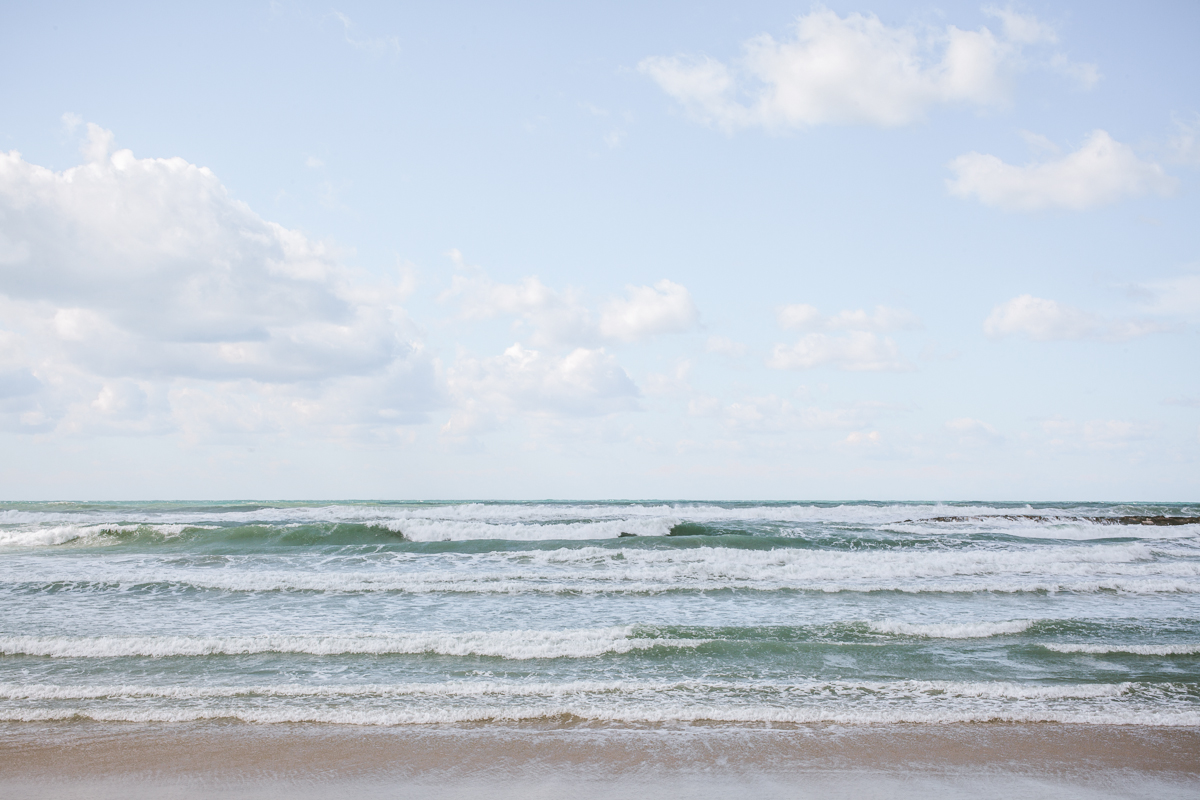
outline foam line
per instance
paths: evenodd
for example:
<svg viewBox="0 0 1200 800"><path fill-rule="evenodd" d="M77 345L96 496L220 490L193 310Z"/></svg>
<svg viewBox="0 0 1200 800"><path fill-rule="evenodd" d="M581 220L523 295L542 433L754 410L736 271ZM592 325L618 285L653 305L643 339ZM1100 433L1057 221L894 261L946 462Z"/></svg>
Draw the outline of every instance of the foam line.
<svg viewBox="0 0 1200 800"><path fill-rule="evenodd" d="M890 620L870 623L869 627L874 631L887 634L894 634L932 638L962 639L973 638L984 638L1001 635L1009 635L1021 633L1027 630L1034 624L1034 620L1014 620L995 622L916 624Z"/></svg>
<svg viewBox="0 0 1200 800"><path fill-rule="evenodd" d="M1079 644L1045 643L1040 646L1052 651L1062 653L1106 654L1124 654L1154 656L1193 655L1200 654L1200 644L1152 645L1120 644Z"/></svg>
<svg viewBox="0 0 1200 800"><path fill-rule="evenodd" d="M480 632L424 632L403 634L220 636L199 637L177 636L137 636L59 637L15 636L0 637L0 654L73 658L156 657L234 655L261 653L300 653L316 655L359 654L432 654L456 656L485 656L516 660L560 658L589 658L611 653L619 654L659 647L691 648L704 644L706 639L666 639L634 636L634 627L607 628L554 631L519 630Z"/></svg>

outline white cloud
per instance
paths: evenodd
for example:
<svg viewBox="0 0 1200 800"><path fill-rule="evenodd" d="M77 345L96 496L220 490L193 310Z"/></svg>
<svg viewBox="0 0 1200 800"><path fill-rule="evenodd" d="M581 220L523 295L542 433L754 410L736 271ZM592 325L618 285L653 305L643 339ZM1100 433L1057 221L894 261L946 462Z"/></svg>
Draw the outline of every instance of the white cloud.
<svg viewBox="0 0 1200 800"><path fill-rule="evenodd" d="M864 310L845 310L833 315L822 314L816 307L806 304L792 304L780 308L777 314L778 323L784 328L809 332L792 345L776 344L767 365L775 369L807 369L822 366L830 366L849 371L907 371L913 368L891 338L876 335L881 332L921 328L919 317L905 310L879 306L870 315ZM844 336L827 335L832 331L849 331Z"/></svg>
<svg viewBox="0 0 1200 800"><path fill-rule="evenodd" d="M1006 164L997 157L974 152L960 156L948 165L957 175L946 182L951 194L964 198L974 197L986 205L1017 211L1033 211L1048 208L1083 210L1150 193L1169 195L1176 189L1177 181L1165 173L1160 165L1141 160L1128 145L1115 141L1102 129L1091 134L1080 149L1058 159L1021 166Z"/></svg>
<svg viewBox="0 0 1200 800"><path fill-rule="evenodd" d="M973 446L980 446L1000 444L1005 440L1005 436L992 425L982 421L970 418L960 418L946 422L946 428L956 434L960 445Z"/></svg>
<svg viewBox="0 0 1200 800"><path fill-rule="evenodd" d="M907 448L899 447L889 437L885 437L880 431L863 429L851 432L843 439L834 444L835 449L862 458L874 460L900 460L912 457L914 451L912 447Z"/></svg>
<svg viewBox="0 0 1200 800"><path fill-rule="evenodd" d="M443 434L452 438L471 436L494 427L510 417L522 415L594 416L636 409L639 392L633 381L612 356L601 349L579 348L562 357L554 357L514 344L499 356L481 359L461 357L449 372L447 384L460 405L443 429Z"/></svg>
<svg viewBox="0 0 1200 800"><path fill-rule="evenodd" d="M1124 420L1093 420L1083 423L1082 430L1084 440L1093 445L1101 447L1121 447L1131 442L1151 438L1154 427L1135 422Z"/></svg>
<svg viewBox="0 0 1200 800"><path fill-rule="evenodd" d="M535 346L559 347L590 346L603 341L630 343L667 333L685 332L697 324L698 312L688 290L683 286L664 279L651 286L626 286L626 297L609 299L596 314L588 307L580 293L570 289L560 292L547 287L535 276L527 277L519 284L498 284L479 274L473 276L455 275L451 287L440 296L443 301L456 302L464 319L487 319L502 315L514 316L533 329L531 341Z"/></svg>
<svg viewBox="0 0 1200 800"><path fill-rule="evenodd" d="M683 286L664 279L652 286L626 286L626 297L612 300L604 306L599 325L600 334L619 341L631 342L659 334L684 332L692 328L698 321L698 311L687 289Z"/></svg>
<svg viewBox="0 0 1200 800"><path fill-rule="evenodd" d="M1101 74L1096 64L1081 62L1073 62L1063 54L1059 53L1054 55L1048 63L1051 68L1072 79L1085 89L1090 89L1100 80Z"/></svg>
<svg viewBox="0 0 1200 800"><path fill-rule="evenodd" d="M1055 447L1068 450L1083 449L1097 451L1125 450L1137 442L1147 440L1153 437L1156 426L1127 420L1096 419L1079 422L1059 417L1042 421L1042 429L1050 438L1048 443Z"/></svg>
<svg viewBox="0 0 1200 800"><path fill-rule="evenodd" d="M1174 119L1176 132L1169 140L1171 155L1174 162L1191 166L1200 166L1200 114L1195 114L1191 120L1186 122L1178 118Z"/></svg>
<svg viewBox="0 0 1200 800"><path fill-rule="evenodd" d="M777 433L798 430L844 430L868 425L881 409L880 404L866 403L831 409L799 405L771 393L770 395L746 397L732 403L724 403L716 398L700 396L693 399L689 405L689 413L694 416L716 418L727 428L745 432Z"/></svg>
<svg viewBox="0 0 1200 800"><path fill-rule="evenodd" d="M1054 155L1058 155L1061 151L1060 146L1048 138L1048 137L1025 130L1021 130L1017 132L1033 152L1038 153L1046 153Z"/></svg>
<svg viewBox="0 0 1200 800"><path fill-rule="evenodd" d="M624 297L611 298L595 309L578 290L557 291L532 275L515 284L495 283L477 268L467 267L457 250L450 255L466 274L456 275L440 300L457 305L460 320L484 320L503 316L515 317L513 329L536 350L517 342L500 356L485 359L461 355L448 373L448 386L458 408L442 430L443 438L462 443L518 417L564 420L571 417L589 417L636 409L639 389L618 362L600 346L604 343L635 343L657 335L690 330L697 322L698 314L687 288L665 279L652 286L627 286ZM690 365L682 361L673 375L653 374L647 377L647 392L658 395L687 392L686 375Z"/></svg>
<svg viewBox="0 0 1200 800"><path fill-rule="evenodd" d="M1036 341L1093 339L1119 341L1167 330L1163 324L1148 321L1107 319L1052 300L1034 297L1026 293L996 306L983 324L984 332L989 336L1023 335Z"/></svg>
<svg viewBox="0 0 1200 800"><path fill-rule="evenodd" d="M455 275L451 287L441 295L441 301L457 303L461 318L475 320L488 319L503 315L517 317L521 326L531 327L531 342L536 346L561 347L597 344L599 338L593 314L574 291L559 292L546 286L535 276L525 277L520 284L498 284L483 275L468 276Z"/></svg>
<svg viewBox="0 0 1200 800"><path fill-rule="evenodd" d="M744 343L736 342L726 337L713 335L708 338L706 342L705 348L707 352L725 356L732 358L739 358L745 355L747 347Z"/></svg>
<svg viewBox="0 0 1200 800"><path fill-rule="evenodd" d="M911 365L902 355L892 339L864 331L854 331L844 336L833 336L823 333L809 333L792 345L777 344L766 365L774 369L807 369L822 366L831 366L848 371L907 371L912 369Z"/></svg>
<svg viewBox="0 0 1200 800"><path fill-rule="evenodd" d="M794 304L782 307L778 313L778 322L782 328L806 331L848 330L884 332L888 331L921 329L921 321L917 316L906 310L877 306L871 315L862 309L853 311L845 310L835 315L822 315L816 307L805 304Z"/></svg>
<svg viewBox="0 0 1200 800"><path fill-rule="evenodd" d="M1001 20L1004 36L1011 41L1023 44L1054 43L1058 41L1057 34L1052 27L1030 15L1024 15L1014 11L1011 7L1001 8L986 5L983 10L987 15Z"/></svg>
<svg viewBox="0 0 1200 800"><path fill-rule="evenodd" d="M985 27L972 31L949 26L939 31L887 26L875 15L855 13L842 17L827 9L819 8L797 19L792 36L780 42L765 33L744 42L744 55L728 65L710 57L649 57L640 62L639 69L701 121L729 131L756 125L770 129L799 128L828 123L897 126L917 121L934 105L959 103L985 107L1006 102L1010 74L1025 66L1024 48L1056 41L1053 30L1032 16L1019 15L1009 9L988 11L1000 19L1003 32L999 37ZM1062 57L1050 67L1077 74L1080 68Z"/></svg>
<svg viewBox="0 0 1200 800"><path fill-rule="evenodd" d="M58 173L24 161L16 151L0 155L0 325L23 354L15 374L34 376L39 386L13 407L0 409L7 420L37 420L33 427L80 431L100 426L142 433L187 428L186 392L222 395L229 404L271 406L275 415L297 425L324 418L321 413L298 413L298 407L327 404L347 384L365 381L392 386L388 397L362 393L333 415L366 427L389 423L378 415L411 422L440 402L433 366L400 302L408 291L403 281L372 279L343 268L332 248L262 219L231 197L212 172L179 159L138 159L128 150L113 151L113 134L90 123L84 151L89 163Z"/></svg>
<svg viewBox="0 0 1200 800"><path fill-rule="evenodd" d="M355 49L365 52L373 56L381 56L387 54L397 54L402 50L397 36L362 37L356 33L358 26L346 15L336 11L332 13L342 25L345 42Z"/></svg>
<svg viewBox="0 0 1200 800"><path fill-rule="evenodd" d="M690 393L692 389L688 381L690 376L693 364L689 359L683 359L677 362L675 369L668 373L652 373L646 376L644 384L646 393L650 395L665 395Z"/></svg>
<svg viewBox="0 0 1200 800"><path fill-rule="evenodd" d="M1158 315L1189 317L1200 316L1200 275L1182 275L1175 278L1145 283L1136 287L1138 293L1147 299L1139 305L1145 312Z"/></svg>
<svg viewBox="0 0 1200 800"><path fill-rule="evenodd" d="M853 431L842 440L842 445L855 448L876 448L883 444L883 438L879 431Z"/></svg>

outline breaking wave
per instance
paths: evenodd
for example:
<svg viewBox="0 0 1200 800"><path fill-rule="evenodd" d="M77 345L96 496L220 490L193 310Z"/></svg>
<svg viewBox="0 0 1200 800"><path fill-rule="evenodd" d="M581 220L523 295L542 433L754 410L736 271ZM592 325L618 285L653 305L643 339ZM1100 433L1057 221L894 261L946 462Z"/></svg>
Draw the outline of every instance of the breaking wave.
<svg viewBox="0 0 1200 800"><path fill-rule="evenodd" d="M828 527L865 536L916 534L935 536L990 534L1033 539L1183 538L1200 536L1200 508L1185 506L1159 509L1130 506L1033 507L942 504L725 504L677 503L487 503L415 504L343 503L331 504L221 504L201 506L182 504L78 505L12 504L0 510L0 546L39 547L72 543L98 545L194 540L205 543L300 545L419 542L604 540L630 535L643 537L731 535L802 537Z"/></svg>
<svg viewBox="0 0 1200 800"><path fill-rule="evenodd" d="M20 570L0 573L0 586L21 591L105 591L179 587L236 592L354 592L540 594L648 593L726 590L848 592L1059 592L1200 593L1200 558L1168 558L1168 552L1140 543L1056 546L1033 549L970 549L837 551L798 549L755 550L707 546L663 549L590 547L425 556L381 553L378 557L292 559L283 570L278 562L247 557L222 559L215 565L190 566L159 562L61 560L23 566Z"/></svg>

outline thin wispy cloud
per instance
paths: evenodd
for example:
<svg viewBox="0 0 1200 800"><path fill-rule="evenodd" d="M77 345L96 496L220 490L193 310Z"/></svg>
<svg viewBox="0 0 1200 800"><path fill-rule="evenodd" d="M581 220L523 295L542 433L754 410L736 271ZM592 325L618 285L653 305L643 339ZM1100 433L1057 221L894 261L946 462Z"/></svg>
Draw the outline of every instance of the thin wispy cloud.
<svg viewBox="0 0 1200 800"><path fill-rule="evenodd" d="M996 338L1012 335L1019 335L1035 341L1082 340L1121 341L1171 330L1170 326L1156 320L1136 319L1114 319L1087 312L1059 302L1026 294L1014 298L995 307L984 323L983 330L988 336Z"/></svg>

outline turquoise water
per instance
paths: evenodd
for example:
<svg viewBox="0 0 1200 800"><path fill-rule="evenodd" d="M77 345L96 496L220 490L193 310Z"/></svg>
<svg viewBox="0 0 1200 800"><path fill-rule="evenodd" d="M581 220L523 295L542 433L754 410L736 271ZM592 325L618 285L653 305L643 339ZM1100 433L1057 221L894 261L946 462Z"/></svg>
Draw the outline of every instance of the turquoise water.
<svg viewBox="0 0 1200 800"><path fill-rule="evenodd" d="M238 720L384 724L517 720L653 723L949 722L994 720L1200 726L1200 505L831 503L12 503L0 504L0 720Z"/></svg>

